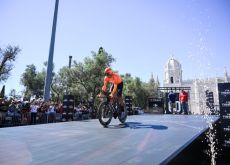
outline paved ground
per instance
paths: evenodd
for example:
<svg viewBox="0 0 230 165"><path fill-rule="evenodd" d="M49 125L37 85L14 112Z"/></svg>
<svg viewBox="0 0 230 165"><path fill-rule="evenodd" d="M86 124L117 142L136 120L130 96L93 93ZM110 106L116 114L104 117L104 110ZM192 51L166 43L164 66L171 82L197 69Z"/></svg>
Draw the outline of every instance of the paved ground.
<svg viewBox="0 0 230 165"><path fill-rule="evenodd" d="M100 125L98 120L79 121L39 125L4 128L0 128L0 165L36 164L49 165L63 164L70 165L74 164L78 165L89 164L108 165L147 164L165 164L175 156L198 136L208 128L208 122L214 122L218 119L215 117L210 117L187 115L139 115L137 116L128 116L126 125L119 125L118 120L113 119L109 128L104 128Z"/></svg>

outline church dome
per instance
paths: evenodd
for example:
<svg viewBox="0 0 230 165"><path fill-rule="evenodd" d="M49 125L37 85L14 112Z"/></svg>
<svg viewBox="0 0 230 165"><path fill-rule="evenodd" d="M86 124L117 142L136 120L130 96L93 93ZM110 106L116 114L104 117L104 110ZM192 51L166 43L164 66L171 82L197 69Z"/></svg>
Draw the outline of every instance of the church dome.
<svg viewBox="0 0 230 165"><path fill-rule="evenodd" d="M170 60L166 63L165 68L167 70L181 70L181 65L177 60L172 57L173 58L169 59Z"/></svg>

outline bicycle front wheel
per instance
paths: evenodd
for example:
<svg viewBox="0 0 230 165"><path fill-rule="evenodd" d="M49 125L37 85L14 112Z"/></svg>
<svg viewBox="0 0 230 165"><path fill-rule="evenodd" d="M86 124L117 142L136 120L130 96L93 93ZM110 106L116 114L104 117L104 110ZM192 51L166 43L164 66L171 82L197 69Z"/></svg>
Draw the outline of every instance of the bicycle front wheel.
<svg viewBox="0 0 230 165"><path fill-rule="evenodd" d="M112 110L107 102L102 102L99 106L99 116L98 114L99 122L105 127L107 127L110 123L112 119L113 115L113 111Z"/></svg>

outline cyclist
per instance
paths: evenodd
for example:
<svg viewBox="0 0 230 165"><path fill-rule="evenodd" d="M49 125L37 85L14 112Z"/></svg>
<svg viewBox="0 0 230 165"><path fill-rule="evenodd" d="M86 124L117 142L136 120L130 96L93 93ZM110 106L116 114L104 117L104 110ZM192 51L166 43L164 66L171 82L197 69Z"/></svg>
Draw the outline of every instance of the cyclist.
<svg viewBox="0 0 230 165"><path fill-rule="evenodd" d="M115 94L117 94L118 100L121 107L121 110L123 110L124 106L123 99L122 99L123 83L121 76L116 73L114 73L110 67L106 67L104 71L105 75L104 80L104 84L102 88L102 91L105 92L106 90L106 88L108 83L112 83L112 85L110 89L110 98L113 98ZM103 94L101 93L98 95L100 96Z"/></svg>

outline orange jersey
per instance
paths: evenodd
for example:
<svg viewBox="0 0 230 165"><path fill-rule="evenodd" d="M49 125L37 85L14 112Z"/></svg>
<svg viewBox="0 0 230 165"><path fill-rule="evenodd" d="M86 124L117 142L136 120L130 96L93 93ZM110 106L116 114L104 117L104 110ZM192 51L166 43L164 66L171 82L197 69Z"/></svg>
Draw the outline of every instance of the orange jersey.
<svg viewBox="0 0 230 165"><path fill-rule="evenodd" d="M106 86L108 83L109 82L117 85L121 83L122 82L122 78L118 75L119 74L113 73L111 77L107 77L107 75L104 79L104 84L102 88L103 92L104 91L106 90Z"/></svg>

